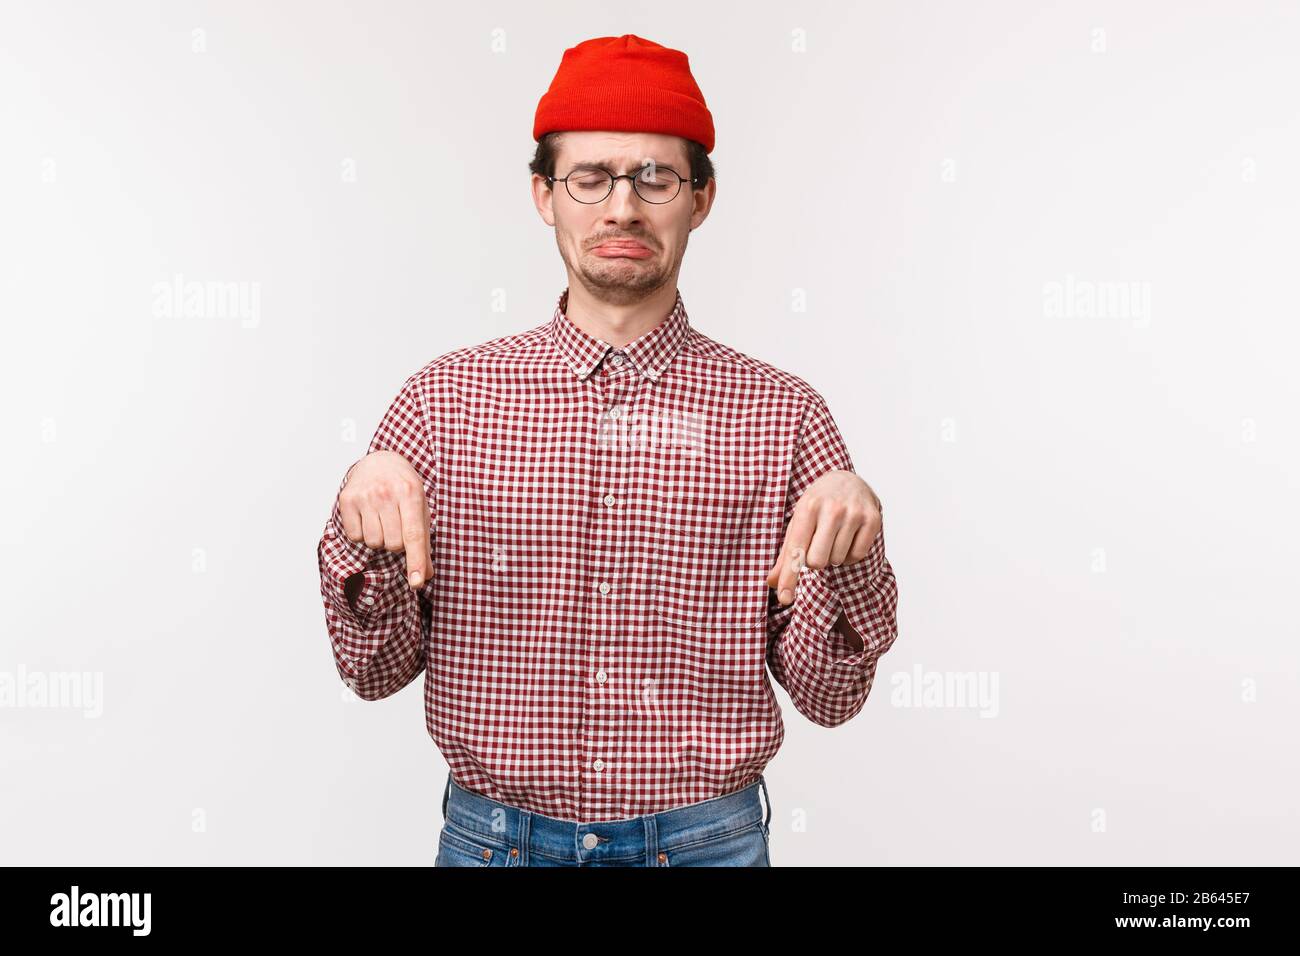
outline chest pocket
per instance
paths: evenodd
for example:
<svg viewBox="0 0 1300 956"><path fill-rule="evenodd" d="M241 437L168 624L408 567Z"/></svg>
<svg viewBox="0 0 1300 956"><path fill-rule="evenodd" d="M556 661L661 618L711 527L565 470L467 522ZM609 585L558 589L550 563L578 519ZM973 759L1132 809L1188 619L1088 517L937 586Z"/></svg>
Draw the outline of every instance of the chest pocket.
<svg viewBox="0 0 1300 956"><path fill-rule="evenodd" d="M706 461L685 463L663 479L659 494L655 612L667 622L692 628L717 630L752 629L765 621L767 601L765 573L770 564L766 552L772 530L780 519L779 505L771 501L770 484L764 473L746 463L726 464Z"/></svg>

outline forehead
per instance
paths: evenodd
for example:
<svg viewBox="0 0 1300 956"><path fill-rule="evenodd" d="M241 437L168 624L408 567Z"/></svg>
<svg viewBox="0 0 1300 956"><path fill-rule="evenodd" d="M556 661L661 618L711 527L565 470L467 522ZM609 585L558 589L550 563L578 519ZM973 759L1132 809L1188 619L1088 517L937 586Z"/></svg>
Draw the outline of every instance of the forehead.
<svg viewBox="0 0 1300 956"><path fill-rule="evenodd" d="M561 136L556 158L559 165L590 163L606 166L617 171L640 168L650 159L657 164L670 166L685 165L687 158L686 142L682 137L651 133L631 133L596 131L568 131Z"/></svg>

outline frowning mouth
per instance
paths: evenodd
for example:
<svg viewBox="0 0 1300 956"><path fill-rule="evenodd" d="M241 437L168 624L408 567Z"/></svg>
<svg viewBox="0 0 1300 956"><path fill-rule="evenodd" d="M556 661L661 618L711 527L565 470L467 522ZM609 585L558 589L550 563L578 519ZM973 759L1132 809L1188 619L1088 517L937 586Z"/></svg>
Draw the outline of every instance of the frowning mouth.
<svg viewBox="0 0 1300 956"><path fill-rule="evenodd" d="M648 258L653 255L652 251L642 244L633 240L610 240L601 243L592 249L593 254L603 257Z"/></svg>

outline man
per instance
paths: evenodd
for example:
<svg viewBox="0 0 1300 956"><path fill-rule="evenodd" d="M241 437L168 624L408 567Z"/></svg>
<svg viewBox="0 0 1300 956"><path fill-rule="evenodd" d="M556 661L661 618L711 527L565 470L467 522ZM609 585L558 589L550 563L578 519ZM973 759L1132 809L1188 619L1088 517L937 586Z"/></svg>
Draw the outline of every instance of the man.
<svg viewBox="0 0 1300 956"><path fill-rule="evenodd" d="M824 399L803 380L706 337L690 324L677 282L689 232L703 223L715 198L712 119L683 54L633 35L588 40L568 50L535 115L532 189L537 211L554 233L569 281L549 322L440 356L409 377L343 483L318 550L327 624L339 674L360 697L371 701L392 695L424 672L427 728L449 765L438 866L768 865L770 809L762 771L784 740L782 716L767 674L768 669L805 717L829 728L858 714L870 690L878 658L895 641L897 588L885 554L879 500L853 467Z"/></svg>

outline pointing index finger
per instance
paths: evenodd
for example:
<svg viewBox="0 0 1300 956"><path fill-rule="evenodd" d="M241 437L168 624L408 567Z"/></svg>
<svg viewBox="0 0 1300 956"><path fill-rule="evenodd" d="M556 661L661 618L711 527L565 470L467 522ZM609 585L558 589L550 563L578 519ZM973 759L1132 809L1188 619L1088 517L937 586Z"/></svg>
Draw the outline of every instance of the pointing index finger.
<svg viewBox="0 0 1300 956"><path fill-rule="evenodd" d="M430 512L420 483L415 483L401 501L402 532L409 585L417 588L430 579L433 574L430 537Z"/></svg>

